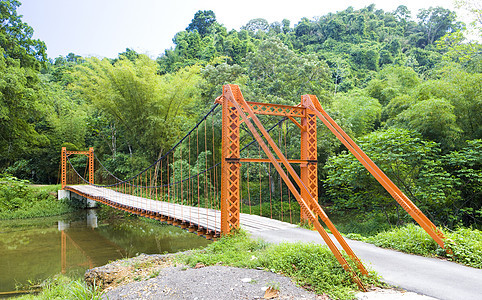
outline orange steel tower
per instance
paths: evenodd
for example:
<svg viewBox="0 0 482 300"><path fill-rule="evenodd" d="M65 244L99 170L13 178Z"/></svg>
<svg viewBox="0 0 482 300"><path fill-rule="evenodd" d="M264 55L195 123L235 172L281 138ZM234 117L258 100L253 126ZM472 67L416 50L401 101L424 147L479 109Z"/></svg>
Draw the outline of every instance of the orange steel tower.
<svg viewBox="0 0 482 300"><path fill-rule="evenodd" d="M345 251L356 263L361 273L366 275L367 271L325 213L318 202L316 117L318 117L392 196L442 248L445 248L444 235L375 164L337 124L323 109L315 95L303 95L299 106L291 106L245 101L238 86L234 85L224 85L222 95L216 99L216 103L223 105L222 135L221 233L229 234L232 229L239 228L240 186L240 167L242 162L270 162L276 169L285 183L300 205L302 217L312 223L342 266L350 273L357 284L363 289L363 285L356 274L348 264L332 240L318 220L322 220ZM288 160L258 119L257 114L284 116L289 119L301 129L301 160ZM240 159L239 125L244 122L269 159ZM300 163L300 176L293 170L292 163ZM294 118L301 118L299 122Z"/></svg>
<svg viewBox="0 0 482 300"><path fill-rule="evenodd" d="M94 148L90 147L88 151L68 151L67 152L66 147L62 147L61 154L61 184L62 190L67 184L67 157L71 155L85 155L88 157L89 175L89 182L90 184L94 184Z"/></svg>

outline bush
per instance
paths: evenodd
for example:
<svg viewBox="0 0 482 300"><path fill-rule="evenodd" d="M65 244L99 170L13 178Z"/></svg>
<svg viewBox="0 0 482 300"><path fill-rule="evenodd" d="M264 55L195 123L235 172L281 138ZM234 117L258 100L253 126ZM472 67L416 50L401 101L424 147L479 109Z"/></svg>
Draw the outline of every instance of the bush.
<svg viewBox="0 0 482 300"><path fill-rule="evenodd" d="M74 209L66 199L56 200L56 193L60 186L58 185L38 187L29 185L28 181L19 179L7 174L0 174L0 219L13 219L38 217L58 215L72 211Z"/></svg>
<svg viewBox="0 0 482 300"><path fill-rule="evenodd" d="M23 300L27 300L34 299L39 300L46 299L44 300L59 299L92 299L90 300L102 299L102 293L98 287L88 287L84 281L80 279L73 280L63 275L57 275L52 278L46 280L40 284L41 292L37 295L25 295L16 299Z"/></svg>
<svg viewBox="0 0 482 300"><path fill-rule="evenodd" d="M262 258L261 263L264 267L278 273L286 275L294 279L298 284L319 294L327 293L332 299L352 299L357 288L356 284L352 282L350 275L341 266L332 253L326 246L322 246L315 244L291 243L285 243L269 247ZM366 283L377 284L376 279L376 274L372 272L370 278L363 278L361 274L357 272L359 277ZM353 263L352 263L353 270L359 271ZM349 259L345 256L348 261Z"/></svg>
<svg viewBox="0 0 482 300"><path fill-rule="evenodd" d="M482 268L482 231L468 228L459 228L453 231L443 230L446 237L446 242L447 248L451 250L453 254L449 254L443 249L419 226L412 224L408 224L404 226L390 229L372 236L365 236L357 234L347 234L349 238L360 240L374 244L380 247L393 249L408 253L432 257L437 256L447 258L452 261L476 268Z"/></svg>
<svg viewBox="0 0 482 300"><path fill-rule="evenodd" d="M435 256L438 246L432 238L420 227L413 224L408 224L402 227L392 229L388 231L381 232L374 236L368 238L367 241L381 247L395 249L404 252L421 255L430 256Z"/></svg>
<svg viewBox="0 0 482 300"><path fill-rule="evenodd" d="M449 240L448 245L454 254L448 258L452 260L475 268L482 268L482 231L468 228L458 228L457 230L449 232L445 232Z"/></svg>

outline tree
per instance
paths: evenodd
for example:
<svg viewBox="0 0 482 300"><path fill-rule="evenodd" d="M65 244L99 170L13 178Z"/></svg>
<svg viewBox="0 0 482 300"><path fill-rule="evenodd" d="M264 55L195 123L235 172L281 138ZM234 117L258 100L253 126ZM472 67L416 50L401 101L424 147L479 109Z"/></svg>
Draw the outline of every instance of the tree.
<svg viewBox="0 0 482 300"><path fill-rule="evenodd" d="M259 45L259 47L256 52L248 54L246 61L247 73L249 77L248 87L258 96L262 96L271 95L282 98L289 103L298 103L300 95L309 93L317 95L323 101L326 96L325 90L330 86L328 69L327 65L322 61L318 60L314 55L298 55L287 47L278 38L270 38Z"/></svg>
<svg viewBox="0 0 482 300"><path fill-rule="evenodd" d="M480 2L473 0L457 0L456 2L455 0L456 6L456 7L466 9L474 18L473 22L470 25L476 29L478 29L482 34L482 7L480 3Z"/></svg>
<svg viewBox="0 0 482 300"><path fill-rule="evenodd" d="M245 25L241 27L242 30L246 30L255 33L259 31L262 31L267 32L269 28L269 24L267 20L262 18L255 18L257 19L252 19Z"/></svg>
<svg viewBox="0 0 482 300"><path fill-rule="evenodd" d="M457 181L456 187L460 190L463 201L455 206L454 217L462 219L465 225L482 223L482 139L466 140L466 146L458 151L454 151L444 156L443 159L447 170L456 177Z"/></svg>
<svg viewBox="0 0 482 300"><path fill-rule="evenodd" d="M468 73L459 66L451 64L440 70L440 72L437 76L440 80L430 80L425 82L418 87L415 96L418 100L428 100L433 98L446 100L452 107L449 112L454 114L456 119L456 126L462 130L460 133L462 140L473 139L477 139L482 137L482 131L479 125L482 120L482 104L481 91L482 87L480 83L482 76L480 73ZM440 119L445 119L446 116L444 112Z"/></svg>
<svg viewBox="0 0 482 300"><path fill-rule="evenodd" d="M215 66L208 65L200 71L204 80L201 87L204 105L207 106L218 96L219 96L222 90L222 86L226 84L235 84L240 76L242 76L243 70L240 66L235 64L231 65L224 63Z"/></svg>
<svg viewBox="0 0 482 300"><path fill-rule="evenodd" d="M356 92L352 92L350 93L340 93L335 96L332 105L330 109L339 113L345 120L345 121L355 136L362 136L371 132L375 128L375 124L379 123L381 110L381 106L377 99L372 98Z"/></svg>
<svg viewBox="0 0 482 300"><path fill-rule="evenodd" d="M447 100L443 99L430 98L416 103L409 108L405 110L396 117L398 121L409 129L414 130L422 134L427 139L441 143L445 149L452 148L459 137L461 131L456 122L456 117L454 113L454 106L450 104Z"/></svg>
<svg viewBox="0 0 482 300"><path fill-rule="evenodd" d="M21 21L21 17L17 14L16 9L20 6L20 2L15 0L5 0L0 2L0 24L2 24L0 28L0 46L4 51L3 55L10 58L15 59L20 61L20 66L39 70L41 66L41 63L46 61L46 47L43 41L32 39L34 30L27 24Z"/></svg>
<svg viewBox="0 0 482 300"><path fill-rule="evenodd" d="M443 53L443 59L444 61L460 63L466 65L479 56L482 50L482 45L477 42L473 41L467 42L463 31L459 30L459 31L448 33L436 41L436 45L437 49Z"/></svg>
<svg viewBox="0 0 482 300"><path fill-rule="evenodd" d="M403 5L399 5L393 13L398 20L399 21L403 22L407 22L409 21L411 17L411 13L407 6Z"/></svg>
<svg viewBox="0 0 482 300"><path fill-rule="evenodd" d="M138 59L133 62L127 59L122 58L113 64L107 59L100 60L95 58L87 59L86 63L79 66L75 72L77 80L73 88L78 91L95 107L106 114L114 123L117 130L124 138L124 145L122 150L133 156L134 152L138 155L145 157L147 161L152 161L160 156L180 134L181 126L180 119L185 118L187 110L195 111L195 107L189 108L188 106L196 97L197 85L199 80L199 67L195 66L182 69L175 73L162 76L157 75L156 63L144 55L140 55Z"/></svg>
<svg viewBox="0 0 482 300"><path fill-rule="evenodd" d="M126 48L126 50L118 55L119 57L119 59L126 58L133 62L139 57L139 53L138 53L134 50L130 48Z"/></svg>
<svg viewBox="0 0 482 300"><path fill-rule="evenodd" d="M436 143L422 140L419 134L407 130L391 128L385 130L373 132L358 140L358 144L362 149L399 188L423 211L429 215L437 223L447 223L451 220L451 209L453 204L459 200L459 193L454 189L455 179L442 168L442 162L437 158L440 151ZM325 169L327 176L324 185L334 204L334 209L344 213L349 210L364 212L376 211L381 212L385 215L389 223L398 223L408 220L407 215L401 213L400 207L390 195L356 159L352 154L344 152L329 159Z"/></svg>
<svg viewBox="0 0 482 300"><path fill-rule="evenodd" d="M215 23L216 23L216 17L213 11L211 10L206 10L202 11L200 10L195 13L194 17L189 25L185 30L193 32L191 31L197 30L200 35L203 36L207 35L209 32L210 27Z"/></svg>
<svg viewBox="0 0 482 300"><path fill-rule="evenodd" d="M283 33L287 34L291 30L290 27L290 21L287 19L283 19L282 21L283 29Z"/></svg>
<svg viewBox="0 0 482 300"><path fill-rule="evenodd" d="M412 68L399 66L387 66L377 74L377 78L370 81L366 88L367 94L371 97L378 99L382 105L386 105L395 97L402 94L406 94L412 91L421 82L416 72Z"/></svg>
<svg viewBox="0 0 482 300"><path fill-rule="evenodd" d="M38 96L39 88L38 71L46 58L44 43L38 40L32 40L33 29L21 20L16 11L21 2L13 0L0 2L0 103L0 170L9 165L30 151L32 147L48 143L47 139L36 131L35 124L36 118L40 115L39 111Z"/></svg>
<svg viewBox="0 0 482 300"><path fill-rule="evenodd" d="M421 31L425 34L425 39L421 45L424 46L432 44L438 39L447 33L447 32L454 31L460 28L460 24L455 22L456 18L455 12L445 9L441 7L431 7L428 9L421 9L417 15L417 17L419 20L419 24Z"/></svg>

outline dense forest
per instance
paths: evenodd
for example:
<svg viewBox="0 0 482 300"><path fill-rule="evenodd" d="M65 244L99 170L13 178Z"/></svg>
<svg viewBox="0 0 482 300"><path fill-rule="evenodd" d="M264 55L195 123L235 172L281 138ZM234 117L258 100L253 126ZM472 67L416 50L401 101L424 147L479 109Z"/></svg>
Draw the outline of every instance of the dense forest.
<svg viewBox="0 0 482 300"><path fill-rule="evenodd" d="M226 83L239 84L247 100L296 105L303 94L315 94L330 115L358 142L361 147L413 201L437 223L449 226L464 225L482 226L482 50L480 42L464 40L469 29L480 38L482 34L482 13L466 2L461 5L479 20L469 25L458 21L455 12L441 7L432 7L411 13L403 4L394 11L384 11L372 5L356 10L352 7L312 19L304 18L294 25L287 19L272 24L261 18L251 20L238 30L229 30L218 22L213 11L198 11L185 29L173 37L174 46L155 59L128 49L114 58L81 57L73 53L57 58L47 58L45 42L33 39L33 30L17 13L20 1L2 0L0 4L1 21L0 34L0 172L39 183L58 183L60 149L83 150L92 146L108 168L118 176L132 175L156 160L208 111ZM319 202L330 206L331 211L378 212L394 223L403 221L396 203L327 129L318 127ZM300 153L295 143L290 143L293 153Z"/></svg>

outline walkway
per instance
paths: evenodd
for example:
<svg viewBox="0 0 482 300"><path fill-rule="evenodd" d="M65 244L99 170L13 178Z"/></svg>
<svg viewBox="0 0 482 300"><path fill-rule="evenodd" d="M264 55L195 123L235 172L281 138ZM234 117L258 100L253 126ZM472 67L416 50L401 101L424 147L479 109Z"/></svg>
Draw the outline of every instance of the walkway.
<svg viewBox="0 0 482 300"><path fill-rule="evenodd" d="M346 239L348 243L355 253L366 265L378 272L388 284L400 287L406 290L445 300L482 300L482 269L476 269L440 259L417 256L377 247L371 244ZM324 244L317 232L298 227L284 230L256 232L252 233L252 237L262 239L272 243L291 242L304 242Z"/></svg>
<svg viewBox="0 0 482 300"><path fill-rule="evenodd" d="M168 220L175 225L183 225L187 227L195 228L204 235L209 231L216 232L212 235L218 235L220 231L221 212L217 210L200 207L201 208L153 200L117 192L114 190L88 185L74 185L63 188L85 197L111 206L147 217L151 217L164 221ZM296 228L298 226L276 220L248 214L240 213L240 224L242 228L251 233L267 231L276 231Z"/></svg>

